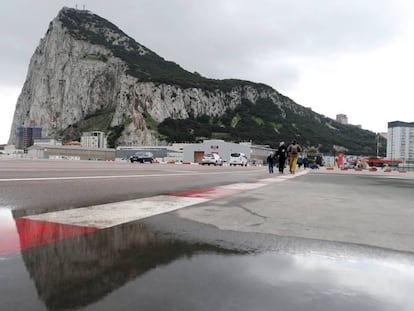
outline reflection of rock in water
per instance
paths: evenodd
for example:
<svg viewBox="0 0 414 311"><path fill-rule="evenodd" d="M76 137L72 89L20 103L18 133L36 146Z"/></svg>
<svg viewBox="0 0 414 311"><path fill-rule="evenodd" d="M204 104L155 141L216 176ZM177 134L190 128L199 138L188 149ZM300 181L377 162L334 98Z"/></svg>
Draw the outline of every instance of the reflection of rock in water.
<svg viewBox="0 0 414 311"><path fill-rule="evenodd" d="M150 232L141 224L131 224L124 226L120 226L64 240L57 243L26 250L22 254L24 261L31 276L35 281L38 293L49 309L54 310L77 308L94 302L133 279L159 265L169 263L183 256L191 256L196 253L205 252L226 253L233 254L239 252L221 249L210 245L192 244L160 238L155 234Z"/></svg>

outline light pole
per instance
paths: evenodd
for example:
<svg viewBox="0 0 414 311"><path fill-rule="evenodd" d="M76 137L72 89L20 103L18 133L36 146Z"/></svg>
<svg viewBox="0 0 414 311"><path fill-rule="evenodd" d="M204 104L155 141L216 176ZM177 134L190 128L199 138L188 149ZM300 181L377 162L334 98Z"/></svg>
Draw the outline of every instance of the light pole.
<svg viewBox="0 0 414 311"><path fill-rule="evenodd" d="M379 135L381 134L377 133L376 136L376 156L378 159L379 155Z"/></svg>

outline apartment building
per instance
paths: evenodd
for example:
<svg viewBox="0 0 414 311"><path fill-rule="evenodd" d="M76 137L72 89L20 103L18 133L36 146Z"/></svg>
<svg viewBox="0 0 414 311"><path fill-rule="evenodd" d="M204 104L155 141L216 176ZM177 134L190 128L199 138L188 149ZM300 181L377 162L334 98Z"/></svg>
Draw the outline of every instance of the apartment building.
<svg viewBox="0 0 414 311"><path fill-rule="evenodd" d="M34 140L39 139L42 137L42 128L40 127L32 127L18 126L16 130L16 148L19 149L27 151L28 147L32 146L34 142Z"/></svg>
<svg viewBox="0 0 414 311"><path fill-rule="evenodd" d="M106 136L104 132L96 131L93 131L89 132L83 132L80 143L82 147L89 148L107 148L107 140Z"/></svg>
<svg viewBox="0 0 414 311"><path fill-rule="evenodd" d="M410 122L412 123L398 121L388 122L387 152L387 159L396 160L402 160L407 163L414 162L414 122Z"/></svg>

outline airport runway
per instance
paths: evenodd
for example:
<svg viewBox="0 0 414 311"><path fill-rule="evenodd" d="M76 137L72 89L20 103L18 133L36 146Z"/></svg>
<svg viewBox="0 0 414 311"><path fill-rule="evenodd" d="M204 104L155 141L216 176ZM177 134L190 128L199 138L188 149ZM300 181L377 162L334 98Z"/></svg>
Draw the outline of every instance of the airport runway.
<svg viewBox="0 0 414 311"><path fill-rule="evenodd" d="M265 167L205 167L194 165L144 165L125 163L78 162L0 159L0 299L7 310L114 310L275 310L411 310L414 306L411 295L414 285L414 232L412 228L414 179L412 174L327 171L300 171L295 175L268 174Z"/></svg>

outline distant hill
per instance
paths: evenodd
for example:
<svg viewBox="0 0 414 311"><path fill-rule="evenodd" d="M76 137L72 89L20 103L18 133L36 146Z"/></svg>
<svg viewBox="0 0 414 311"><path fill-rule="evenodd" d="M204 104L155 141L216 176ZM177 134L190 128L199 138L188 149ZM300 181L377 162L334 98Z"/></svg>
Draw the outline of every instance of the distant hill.
<svg viewBox="0 0 414 311"><path fill-rule="evenodd" d="M68 140L78 139L83 131L99 130L107 133L109 142L112 147L119 145L148 145L172 142L194 142L206 138L218 138L230 141L251 141L256 144L265 144L275 147L282 140L288 142L295 138L306 148L313 148L325 153L341 150L351 154L376 155L376 134L351 125L344 125L300 105L265 84L233 79L220 80L207 78L185 70L176 63L166 60L128 36L112 23L88 11L63 8L52 22L31 59L26 81L16 107L9 143L13 143L15 139L14 129L19 125L43 127L43 136L54 136ZM382 140L380 154L385 154L385 144Z"/></svg>

